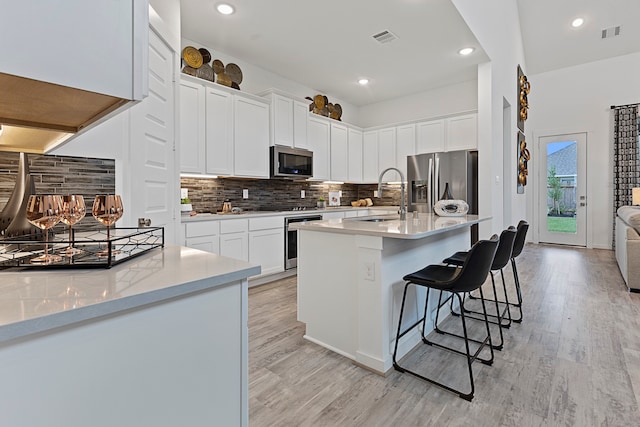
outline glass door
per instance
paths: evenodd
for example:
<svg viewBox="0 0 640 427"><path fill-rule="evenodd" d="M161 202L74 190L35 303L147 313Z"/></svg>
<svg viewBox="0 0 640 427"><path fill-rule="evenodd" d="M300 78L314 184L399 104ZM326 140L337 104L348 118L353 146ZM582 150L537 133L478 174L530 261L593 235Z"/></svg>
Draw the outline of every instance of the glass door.
<svg viewBox="0 0 640 427"><path fill-rule="evenodd" d="M538 137L540 169L538 188L538 201L539 213L538 218L539 242L580 246L586 246L586 133Z"/></svg>

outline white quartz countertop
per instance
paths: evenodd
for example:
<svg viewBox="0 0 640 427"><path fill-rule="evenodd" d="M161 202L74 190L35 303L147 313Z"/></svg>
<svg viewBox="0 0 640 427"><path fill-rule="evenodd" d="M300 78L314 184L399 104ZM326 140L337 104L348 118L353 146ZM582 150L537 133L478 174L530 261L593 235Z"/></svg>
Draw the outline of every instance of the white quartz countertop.
<svg viewBox="0 0 640 427"><path fill-rule="evenodd" d="M0 343L65 326L207 290L261 273L259 267L246 262L180 246L166 246L162 249L154 250L109 269L28 270L0 272Z"/></svg>
<svg viewBox="0 0 640 427"><path fill-rule="evenodd" d="M346 206L328 207L324 209L314 209L273 211L244 211L240 213L232 214L223 214L199 213L194 216L182 215L181 223L217 220L222 220L260 217L275 216L293 216L316 215L331 212L341 212L358 211L370 209L379 210L383 210L391 212L397 212L398 206L382 206L360 207L355 208Z"/></svg>
<svg viewBox="0 0 640 427"><path fill-rule="evenodd" d="M367 235L401 239L419 239L452 230L467 227L492 218L488 216L469 215L458 217L441 217L434 214L421 213L415 218L413 213L408 213L406 221L401 221L398 215L377 215L371 216L318 221L290 224L291 229L347 234ZM374 222L377 218L380 222Z"/></svg>

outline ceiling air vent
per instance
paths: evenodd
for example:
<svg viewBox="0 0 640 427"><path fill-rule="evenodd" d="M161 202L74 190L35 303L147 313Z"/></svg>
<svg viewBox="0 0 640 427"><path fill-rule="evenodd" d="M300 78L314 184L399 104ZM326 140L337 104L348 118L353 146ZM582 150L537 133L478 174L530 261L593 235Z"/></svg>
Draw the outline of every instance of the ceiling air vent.
<svg viewBox="0 0 640 427"><path fill-rule="evenodd" d="M397 39L397 36L387 30L385 30L372 36L375 40L382 44L386 44L391 42Z"/></svg>
<svg viewBox="0 0 640 427"><path fill-rule="evenodd" d="M612 38L620 35L621 30L621 26L618 25L618 26L606 28L607 29L602 29L601 34L601 39Z"/></svg>

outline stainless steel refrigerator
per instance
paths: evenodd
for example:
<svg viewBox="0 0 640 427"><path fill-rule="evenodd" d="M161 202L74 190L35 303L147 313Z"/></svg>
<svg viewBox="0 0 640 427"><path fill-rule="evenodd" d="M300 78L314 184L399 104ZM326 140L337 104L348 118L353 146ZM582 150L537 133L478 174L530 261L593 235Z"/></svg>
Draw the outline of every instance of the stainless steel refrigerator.
<svg viewBox="0 0 640 427"><path fill-rule="evenodd" d="M453 198L466 201L469 206L469 214L478 214L478 151L452 151L450 152L421 154L407 157L408 189L408 210L422 212L433 213L433 205L442 197L448 182L449 189ZM477 240L477 226L472 226L472 244Z"/></svg>

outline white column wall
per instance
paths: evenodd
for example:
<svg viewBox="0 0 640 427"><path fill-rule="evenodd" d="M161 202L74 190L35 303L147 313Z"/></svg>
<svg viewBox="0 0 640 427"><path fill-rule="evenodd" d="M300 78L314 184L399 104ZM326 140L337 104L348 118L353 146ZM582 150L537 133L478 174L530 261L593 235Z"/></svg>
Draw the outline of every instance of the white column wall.
<svg viewBox="0 0 640 427"><path fill-rule="evenodd" d="M587 132L587 247L611 249L613 214L613 176L612 113L609 106L640 102L640 52L529 76L532 88L528 98L531 106L530 113L526 126L526 135L532 158L529 183L527 187L528 217L534 218L533 208L537 198L537 181L534 176L545 171L537 170L535 160L542 155L537 149L537 136L566 133Z"/></svg>

